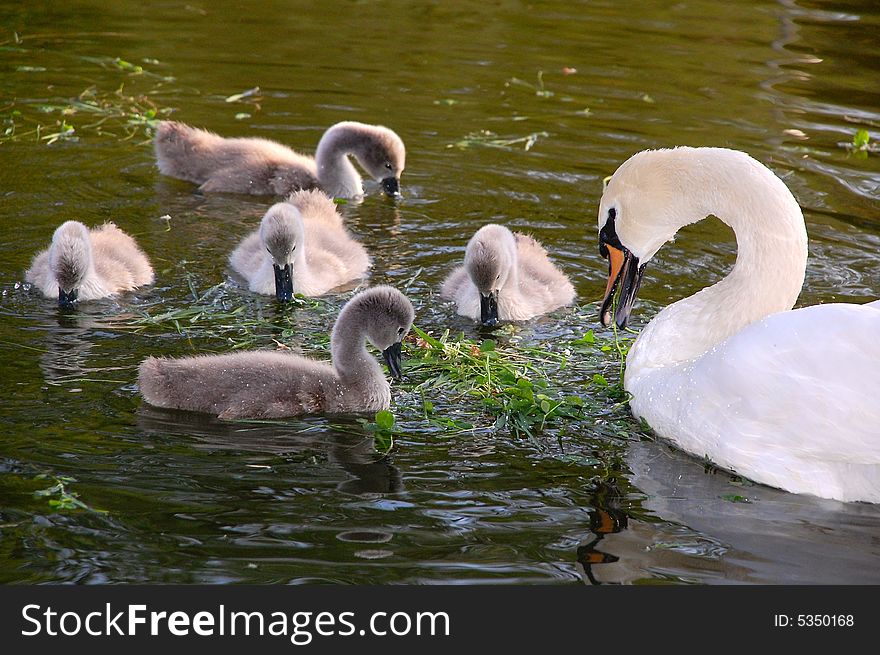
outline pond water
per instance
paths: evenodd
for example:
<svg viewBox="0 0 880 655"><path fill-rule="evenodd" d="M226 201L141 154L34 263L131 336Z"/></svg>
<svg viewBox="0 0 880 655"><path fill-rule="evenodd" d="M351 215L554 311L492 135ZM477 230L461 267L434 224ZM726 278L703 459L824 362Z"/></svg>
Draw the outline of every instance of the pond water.
<svg viewBox="0 0 880 655"><path fill-rule="evenodd" d="M597 251L596 214L603 179L636 150L673 145L718 145L746 150L785 179L804 209L812 243L802 303L875 300L880 289L880 155L858 156L843 147L861 128L880 139L880 8L875 2L642 2L635 11L610 0L595 2L262 2L240 12L233 3L181 2L0 3L0 133L15 122L19 137L0 142L0 391L0 582L681 583L880 582L880 507L826 501L746 484L641 435L639 424L618 412L619 439L593 429L594 420L554 426L534 440L488 429L448 435L425 423L407 391L395 389L397 418L405 428L387 454L355 420L312 418L269 425L237 424L143 407L135 383L137 365L146 355L225 350L231 326L183 335L172 329L137 332L125 327L142 312L185 308L212 287L213 302L294 326L287 345L324 358L327 329L350 293L332 295L317 309L279 310L270 299L254 298L229 280L226 259L233 245L258 222L270 199L198 194L190 184L159 177L143 127L114 118L60 112L73 99L144 95L175 118L228 135L264 135L311 153L326 126L345 118L392 126L408 146L401 202L374 192L341 211L375 258L370 282L406 287L423 330L482 335L435 295L475 228L490 221L529 231L542 241L576 285L579 306L502 332L512 342L565 342L598 328L596 308L608 269ZM111 219L137 237L157 269L157 285L112 301L86 303L68 317L22 282L32 254L46 245L58 223L73 217L92 225ZM649 266L636 313L636 328L661 307L721 278L732 264L736 247L728 230L712 219L689 228ZM59 509L34 492L53 486L57 476L93 511ZM585 380L569 380L572 394L602 394ZM49 144L62 118L77 131ZM276 332L265 331L254 345L271 349ZM437 406L454 413L457 401L437 396ZM260 92L230 103L227 98L256 87ZM38 121L50 129L29 136ZM517 142L493 148L491 138Z"/></svg>

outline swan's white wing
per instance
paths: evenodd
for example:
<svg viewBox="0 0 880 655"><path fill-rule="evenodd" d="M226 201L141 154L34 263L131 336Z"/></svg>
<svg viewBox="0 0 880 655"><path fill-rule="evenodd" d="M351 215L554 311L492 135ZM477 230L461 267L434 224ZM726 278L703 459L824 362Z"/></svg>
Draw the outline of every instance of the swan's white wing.
<svg viewBox="0 0 880 655"><path fill-rule="evenodd" d="M686 450L765 483L792 490L846 499L840 490L849 478L855 487L874 486L873 496L880 498L880 309L876 305L828 304L772 315L751 325L694 360L679 365L657 369L627 384L634 396L631 407L662 436L670 438Z"/></svg>

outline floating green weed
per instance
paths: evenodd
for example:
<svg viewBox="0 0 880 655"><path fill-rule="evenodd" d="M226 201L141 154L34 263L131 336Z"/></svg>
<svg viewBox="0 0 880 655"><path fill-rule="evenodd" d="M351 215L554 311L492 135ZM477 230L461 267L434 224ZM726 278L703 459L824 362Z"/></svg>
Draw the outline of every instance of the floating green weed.
<svg viewBox="0 0 880 655"><path fill-rule="evenodd" d="M47 474L39 474L34 478L40 480L51 479L54 484L43 489L34 492L35 497L48 498L48 505L52 508L59 511L64 511L80 509L93 512L102 513L107 513L106 510L100 510L91 507L79 499L79 494L68 489L69 484L76 482L76 479L68 476L50 476Z"/></svg>
<svg viewBox="0 0 880 655"><path fill-rule="evenodd" d="M853 136L852 141L838 143L838 146L848 150L848 152L858 158L863 159L867 158L869 153L876 153L880 152L880 144L872 141L869 131L865 129L858 129Z"/></svg>
<svg viewBox="0 0 880 655"><path fill-rule="evenodd" d="M456 147L460 149L465 149L474 146L480 146L506 149L522 144L524 150L528 151L532 148L540 137L548 137L549 133L542 131L533 133L523 136L500 136L494 132L487 130L481 130L479 131L470 133L460 140L452 144L448 144L447 147Z"/></svg>
<svg viewBox="0 0 880 655"><path fill-rule="evenodd" d="M370 422L365 419L359 419L359 421L365 429L374 435L376 449L381 452L386 453L390 451L394 444L394 435L399 433L396 423L396 419L393 413L388 410L379 410L375 416L374 421Z"/></svg>
<svg viewBox="0 0 880 655"><path fill-rule="evenodd" d="M210 289L189 306L156 312L142 311L137 312L138 317L125 323L114 324L115 328L141 332L170 329L185 337L211 338L221 340L231 349L240 349L259 346L273 340L278 348L286 348L283 342L293 339L301 334L301 327L292 320L295 307L319 307L321 303L297 294L289 304L282 308L277 315L270 318L246 305L238 305L230 309L222 303L213 304L208 301L211 294L222 285Z"/></svg>
<svg viewBox="0 0 880 655"><path fill-rule="evenodd" d="M538 97L549 98L555 94L551 91L546 89L543 78L544 73L542 69L537 72L537 80L535 84L526 81L515 77L509 79L505 84L505 86L516 86L529 89Z"/></svg>
<svg viewBox="0 0 880 655"><path fill-rule="evenodd" d="M415 341L407 344L406 387L421 399L423 419L448 432L462 432L474 429L473 422L439 416L431 397L441 393L447 403L465 399L491 422L487 427L494 431L504 431L533 439L551 425L560 425L563 420L584 420L602 403L587 395L589 384L569 385L557 383L561 371L566 371L565 378L589 381L598 361L603 359L602 351L595 348L595 336L591 333L568 343L559 351L548 344L528 345L519 344L502 346L490 338L477 342L461 335L453 338L448 330L438 338L414 326ZM612 387L606 383L604 397L610 397L606 390Z"/></svg>
<svg viewBox="0 0 880 655"><path fill-rule="evenodd" d="M76 141L86 134L113 137L126 141L140 135L149 140L162 117L171 112L171 108L158 106L152 96L175 78L150 72L142 66L120 58L67 55L78 60L92 63L106 70L117 73L124 78L117 80L111 90L94 84L73 97L57 97L41 102L17 99L0 108L0 144L25 139L33 139L50 145L60 141ZM47 70L44 66L18 66L17 71L38 74ZM139 88L135 91L126 90L127 84ZM35 50L40 56L45 56L45 51ZM32 52L26 49L19 49L23 53Z"/></svg>

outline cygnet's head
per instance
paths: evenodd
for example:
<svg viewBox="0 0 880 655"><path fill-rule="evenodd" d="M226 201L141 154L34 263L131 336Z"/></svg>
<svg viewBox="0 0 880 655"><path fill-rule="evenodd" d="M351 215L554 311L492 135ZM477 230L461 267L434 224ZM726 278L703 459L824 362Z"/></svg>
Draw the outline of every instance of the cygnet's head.
<svg viewBox="0 0 880 655"><path fill-rule="evenodd" d="M490 328L498 323L498 294L503 289L516 265L517 249L515 237L509 229L499 225L491 224L480 228L467 245L465 255L465 269L480 293L481 309L481 323Z"/></svg>
<svg viewBox="0 0 880 655"><path fill-rule="evenodd" d="M620 329L625 327L638 291L646 264L666 242L670 241L681 227L700 220L717 209L719 196L717 184L707 184L711 171L728 166L731 171L741 171L744 164L749 167L757 163L744 153L730 149L678 147L672 149L648 150L637 153L624 162L611 177L600 201L598 219L601 255L609 260L609 277L600 315L603 325L609 326L613 317ZM734 187L742 182L733 174L726 186ZM611 307L620 290L616 311Z"/></svg>
<svg viewBox="0 0 880 655"><path fill-rule="evenodd" d="M261 242L272 258L275 277L276 298L283 302L291 301L293 294L294 263L298 252L303 249L304 230L300 211L290 203L282 202L274 205L268 210L261 221L259 231Z"/></svg>
<svg viewBox="0 0 880 655"><path fill-rule="evenodd" d="M353 142L352 151L365 171L376 181L380 183L385 193L392 198L400 195L400 178L405 166L406 151L402 140L396 133L387 127L353 122L343 122L334 127L347 129Z"/></svg>
<svg viewBox="0 0 880 655"><path fill-rule="evenodd" d="M414 310L408 298L395 288L388 286L377 286L366 290L353 297L343 311L356 311L359 317L358 321L363 326L367 340L381 351L393 377L397 379L401 378L401 343L411 328L414 317Z"/></svg>
<svg viewBox="0 0 880 655"><path fill-rule="evenodd" d="M59 306L67 308L71 307L77 299L79 289L86 275L92 266L92 255L90 238L88 228L80 222L74 221L67 221L57 228L53 236L49 252L49 262L50 268L59 285Z"/></svg>

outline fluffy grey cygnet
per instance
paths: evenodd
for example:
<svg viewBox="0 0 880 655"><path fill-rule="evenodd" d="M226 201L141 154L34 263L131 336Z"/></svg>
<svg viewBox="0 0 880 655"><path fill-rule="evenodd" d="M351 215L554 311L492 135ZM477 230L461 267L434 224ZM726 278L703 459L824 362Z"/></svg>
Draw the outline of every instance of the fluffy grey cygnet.
<svg viewBox="0 0 880 655"><path fill-rule="evenodd" d="M255 351L171 359L150 357L140 364L139 385L142 396L151 404L162 407L210 413L225 419L248 418L274 418L313 413L371 412L389 408L390 402L390 386L378 362L366 349L366 340L381 350L392 375L399 379L401 372L401 342L411 328L415 313L410 302L401 292L389 286L377 286L355 295L340 311L331 336L332 365L285 352Z"/></svg>
<svg viewBox="0 0 880 655"><path fill-rule="evenodd" d="M71 307L77 301L91 300L112 296L120 292L134 289L153 282L154 273L147 257L132 238L111 222L90 230L82 223L68 220L56 229L49 248L38 253L26 273L26 280L36 286L48 298L57 298L61 307Z"/></svg>
<svg viewBox="0 0 880 655"><path fill-rule="evenodd" d="M490 224L479 229L466 246L464 265L455 269L444 282L441 289L441 296L456 302L458 314L474 319L487 326L493 326L502 320L525 320L548 312L572 302L575 292L570 280L550 261L544 248L533 237L519 233L514 234L504 226Z"/></svg>
<svg viewBox="0 0 880 655"><path fill-rule="evenodd" d="M368 175L380 183L388 196L398 196L400 177L405 165L405 147L399 136L389 128L350 121L336 123L323 134L314 158L300 154L279 143L261 138L225 138L211 132L172 121L162 121L153 140L160 173L199 184L202 191L284 196L296 190L319 188L332 197L355 198L363 195L362 180L348 156L353 156Z"/></svg>
<svg viewBox="0 0 880 655"><path fill-rule="evenodd" d="M370 265L369 257L363 245L354 240L346 228L334 202L320 190L295 192L287 201L273 205L264 215L259 228L246 237L230 256L230 266L246 280L251 291L267 295L275 294L279 301L289 301L295 292L308 296L319 296L335 288L364 276Z"/></svg>

